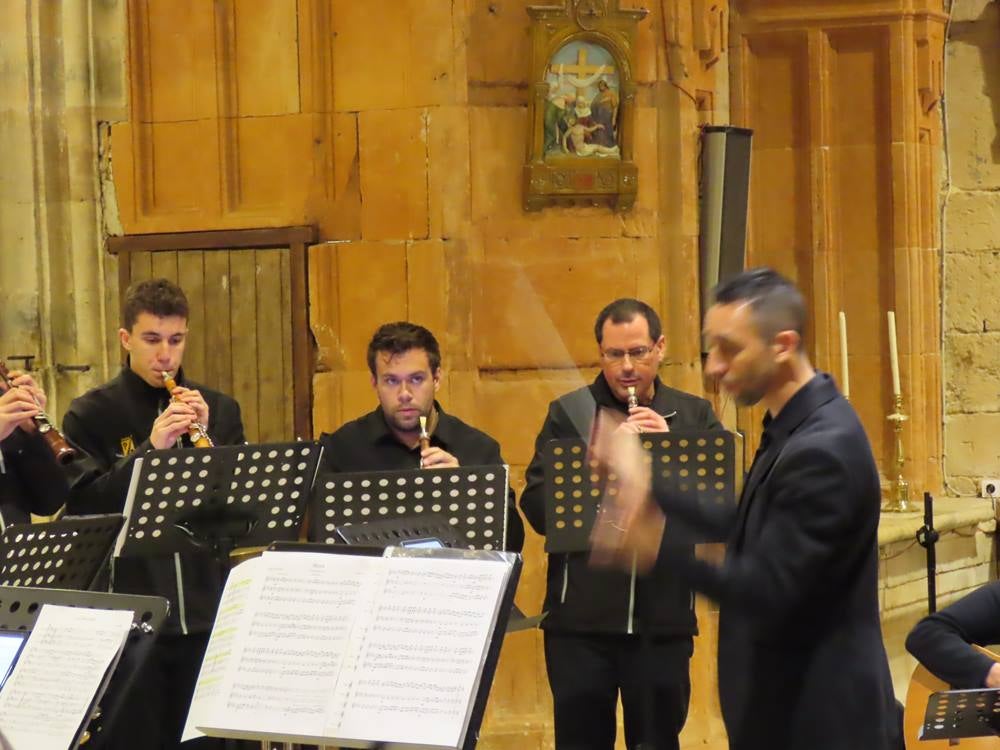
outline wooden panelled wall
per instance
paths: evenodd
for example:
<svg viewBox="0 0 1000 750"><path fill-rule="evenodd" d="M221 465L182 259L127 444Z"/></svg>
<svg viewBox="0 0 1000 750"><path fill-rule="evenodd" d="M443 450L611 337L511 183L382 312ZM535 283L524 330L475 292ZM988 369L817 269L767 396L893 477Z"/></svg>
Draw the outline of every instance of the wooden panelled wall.
<svg viewBox="0 0 1000 750"><path fill-rule="evenodd" d="M795 278L811 301L808 344L817 363L840 377L837 312L846 311L852 401L861 416L883 473L893 477L894 436L886 415L893 411L886 312L896 310L904 410L910 417L903 438L911 497L941 490L942 425L938 208L935 162L939 157L944 17L941 0L739 0L734 4L732 120L755 129L748 256L751 264L772 264ZM746 420L751 436L757 431L758 414Z"/></svg>
<svg viewBox="0 0 1000 750"><path fill-rule="evenodd" d="M699 124L726 122L732 62L732 122L757 129L750 250L754 262L770 262L799 279L812 301L811 344L819 365L837 371L834 324L838 308L848 311L856 401L885 466L888 371L879 334L885 308L898 311L907 407L914 416L907 446L915 486L937 481L940 435L932 156L939 143L934 111L942 18L909 2L780 0L741 2L728 49L729 7L721 0L621 0L622 7L651 7L638 35L636 153L641 179L636 207L623 216L598 208L554 209L530 215L521 211L521 165L525 155L529 49L527 0L400 0L377 4L340 0L129 0L130 120L112 129L114 179L123 225L128 233L314 224L321 235L309 258L309 315L316 346L313 422L316 435L375 406L363 353L375 326L402 317L430 326L441 341L446 372L440 396L445 408L499 439L519 489L548 400L593 378L598 363L591 322L601 306L617 296L641 296L663 311L669 356L661 374L670 385L700 392L697 169ZM481 747L551 749L551 709L538 632L511 635L505 644ZM684 747L726 747L715 696L715 614L701 602L702 631L692 668L694 694ZM545 567L540 536L529 533L518 603L529 614L541 607ZM752 434L759 415L739 415Z"/></svg>

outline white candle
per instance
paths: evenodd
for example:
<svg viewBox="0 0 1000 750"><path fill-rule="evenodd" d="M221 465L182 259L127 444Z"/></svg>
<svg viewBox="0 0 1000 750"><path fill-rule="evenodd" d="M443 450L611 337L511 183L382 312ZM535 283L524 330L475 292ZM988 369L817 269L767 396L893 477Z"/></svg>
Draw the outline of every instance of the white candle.
<svg viewBox="0 0 1000 750"><path fill-rule="evenodd" d="M841 386L844 397L849 399L850 395L849 373L846 322L846 315L844 311L839 311L839 318L840 349L841 363Z"/></svg>
<svg viewBox="0 0 1000 750"><path fill-rule="evenodd" d="M893 393L897 397L901 395L898 355L896 332L896 324L894 311L888 311L888 318L889 337L890 351L890 363L892 375Z"/></svg>

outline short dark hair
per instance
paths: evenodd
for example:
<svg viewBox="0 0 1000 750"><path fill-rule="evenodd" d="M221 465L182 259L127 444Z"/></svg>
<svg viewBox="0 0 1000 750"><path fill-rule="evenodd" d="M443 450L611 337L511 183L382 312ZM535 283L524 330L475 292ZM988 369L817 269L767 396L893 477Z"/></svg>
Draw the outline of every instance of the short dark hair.
<svg viewBox="0 0 1000 750"><path fill-rule="evenodd" d="M125 330L131 330L140 314L145 312L161 318L177 316L187 320L189 316L189 308L187 299L182 289L166 278L158 278L135 283L127 289L122 312L123 322Z"/></svg>
<svg viewBox="0 0 1000 750"><path fill-rule="evenodd" d="M372 375L376 376L376 353L387 353L391 356L402 354L413 349L423 349L427 354L430 367L432 373L437 372L440 366L441 358L439 345L433 334L425 327L405 321L383 324L375 332L369 344L367 352L367 364Z"/></svg>
<svg viewBox="0 0 1000 750"><path fill-rule="evenodd" d="M602 344L603 334L603 326L609 318L613 324L618 324L630 322L638 315L643 316L647 321L650 337L654 342L658 341L662 334L662 328L660 319L656 312L647 304L634 298L621 298L612 302L603 308L597 317L594 328L595 337L598 344Z"/></svg>
<svg viewBox="0 0 1000 750"><path fill-rule="evenodd" d="M717 304L729 304L743 301L749 304L759 333L764 339L770 339L782 330L794 330L803 340L806 321L806 308L802 294L792 282L771 268L761 267L748 270L716 286L712 293Z"/></svg>

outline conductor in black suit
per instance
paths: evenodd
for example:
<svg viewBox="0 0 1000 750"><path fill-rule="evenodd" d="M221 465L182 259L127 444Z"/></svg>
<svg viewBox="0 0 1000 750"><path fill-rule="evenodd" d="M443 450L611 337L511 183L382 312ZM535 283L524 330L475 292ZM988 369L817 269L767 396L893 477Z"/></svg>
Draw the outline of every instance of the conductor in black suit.
<svg viewBox="0 0 1000 750"><path fill-rule="evenodd" d="M846 750L902 748L901 714L895 699L880 629L877 593L877 530L880 508L880 488L875 462L862 425L829 376L814 370L803 347L806 307L795 285L769 269L753 269L719 286L705 320L704 333L708 350L707 373L743 407L761 402L767 409L761 443L746 480L738 509L710 515L671 496L643 466L635 438L618 438L605 454L627 479L614 503L606 503L593 533L594 563L631 565L634 553L641 568L659 567L674 570L694 587L720 602L718 667L721 707L732 750ZM728 540L726 560L720 566L674 553L692 531L724 532Z"/></svg>

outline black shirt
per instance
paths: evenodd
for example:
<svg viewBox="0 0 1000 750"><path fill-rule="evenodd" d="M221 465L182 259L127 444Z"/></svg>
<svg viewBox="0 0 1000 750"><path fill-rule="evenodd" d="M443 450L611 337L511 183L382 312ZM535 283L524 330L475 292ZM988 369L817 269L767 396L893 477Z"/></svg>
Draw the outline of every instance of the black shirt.
<svg viewBox="0 0 1000 750"><path fill-rule="evenodd" d="M70 514L123 512L135 459L152 449L149 437L154 421L168 404L169 394L165 388L151 387L126 365L114 379L73 400L63 420L64 434L74 445L84 448L94 465L72 481L67 509ZM222 585L221 570L214 558L206 553L193 552L171 557L153 558L122 558L114 564L113 589L117 592L165 596L171 601L167 631L190 633L203 632L211 629ZM200 391L209 408L208 433L216 445L232 445L245 443L239 406L235 400L221 393L186 380L181 370L176 377L177 384ZM191 443L185 434L180 442L189 447Z"/></svg>
<svg viewBox="0 0 1000 750"><path fill-rule="evenodd" d="M385 419L381 407L376 407L373 411L342 426L333 433L323 433L319 441L323 448L323 469L332 472L353 472L418 469L420 462L420 447L410 448L400 442L392 432ZM446 412L435 402L438 420L430 439L431 447L438 447L456 457L461 466L505 465L497 441ZM508 496L507 551L521 551L524 540L523 523L516 509L512 488Z"/></svg>
<svg viewBox="0 0 1000 750"><path fill-rule="evenodd" d="M37 430L30 434L20 429L16 429L0 443L0 523L5 527L12 524L30 523L30 514L49 515L54 513L65 503L69 485L66 474L56 461L50 448Z"/></svg>

